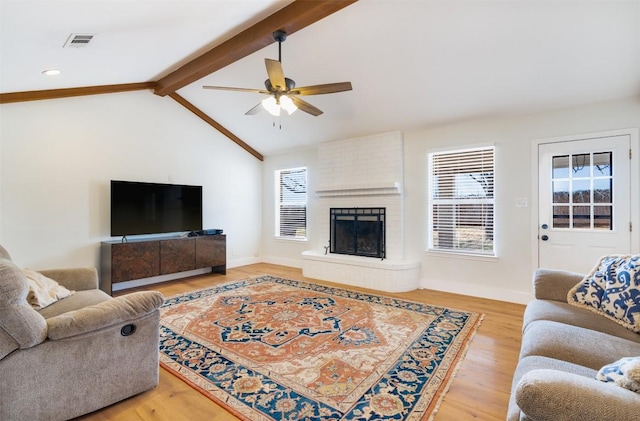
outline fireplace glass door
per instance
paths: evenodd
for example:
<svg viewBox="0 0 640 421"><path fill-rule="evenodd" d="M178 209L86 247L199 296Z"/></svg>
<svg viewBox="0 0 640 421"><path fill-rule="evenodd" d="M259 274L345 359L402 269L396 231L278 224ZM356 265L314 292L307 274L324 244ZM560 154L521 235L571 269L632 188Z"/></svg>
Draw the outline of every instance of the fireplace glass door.
<svg viewBox="0 0 640 421"><path fill-rule="evenodd" d="M363 256L381 258L385 258L385 208L330 208L330 249L331 253Z"/></svg>

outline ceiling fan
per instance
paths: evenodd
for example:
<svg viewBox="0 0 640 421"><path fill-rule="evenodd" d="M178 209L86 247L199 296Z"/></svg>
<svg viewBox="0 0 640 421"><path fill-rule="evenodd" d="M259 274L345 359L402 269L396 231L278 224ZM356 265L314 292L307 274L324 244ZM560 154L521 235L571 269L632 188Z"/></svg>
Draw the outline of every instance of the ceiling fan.
<svg viewBox="0 0 640 421"><path fill-rule="evenodd" d="M273 33L274 40L278 42L278 60L265 59L268 78L265 82L265 89L258 89L214 86L204 85L204 89L222 90L257 93L269 95L269 97L262 101L245 113L247 115L254 115L264 108L272 115L279 116L282 108L290 115L298 109L317 117L323 113L320 109L301 99L296 96L314 95L334 93L352 90L351 82L343 82L301 87L296 87L293 80L285 77L281 61L281 46L288 35L283 31L279 30Z"/></svg>

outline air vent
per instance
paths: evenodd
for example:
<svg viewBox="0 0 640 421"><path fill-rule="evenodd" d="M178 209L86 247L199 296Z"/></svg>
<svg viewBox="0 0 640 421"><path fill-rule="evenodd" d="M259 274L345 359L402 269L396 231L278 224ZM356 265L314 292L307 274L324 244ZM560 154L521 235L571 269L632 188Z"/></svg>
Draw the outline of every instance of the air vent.
<svg viewBox="0 0 640 421"><path fill-rule="evenodd" d="M88 45L95 36L91 34L70 34L70 35L64 45L64 48L83 48L88 46Z"/></svg>

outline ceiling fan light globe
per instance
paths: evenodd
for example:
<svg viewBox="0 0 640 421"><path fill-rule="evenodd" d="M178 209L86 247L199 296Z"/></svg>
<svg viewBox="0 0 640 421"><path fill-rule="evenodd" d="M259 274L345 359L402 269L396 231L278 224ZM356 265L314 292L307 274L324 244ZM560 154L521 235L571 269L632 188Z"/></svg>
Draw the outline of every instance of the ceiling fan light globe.
<svg viewBox="0 0 640 421"><path fill-rule="evenodd" d="M289 115L293 114L297 109L297 107L289 96L283 95L285 96L281 96L280 101L280 105L288 114Z"/></svg>
<svg viewBox="0 0 640 421"><path fill-rule="evenodd" d="M265 109L269 113L274 116L280 116L280 108L281 110L280 104L278 104L275 98L276 97L270 96L262 101L262 105Z"/></svg>

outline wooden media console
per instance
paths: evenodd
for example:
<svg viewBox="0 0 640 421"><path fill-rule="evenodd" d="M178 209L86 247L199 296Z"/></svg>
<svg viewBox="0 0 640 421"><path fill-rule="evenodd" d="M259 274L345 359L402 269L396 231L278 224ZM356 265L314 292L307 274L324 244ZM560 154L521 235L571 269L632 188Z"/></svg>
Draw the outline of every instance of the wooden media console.
<svg viewBox="0 0 640 421"><path fill-rule="evenodd" d="M101 273L100 288L108 294L112 294L112 285L116 283L210 267L213 272L226 274L226 237L223 233L219 235L206 235L194 237L178 237L136 240L131 240L127 242L111 241L101 243Z"/></svg>

